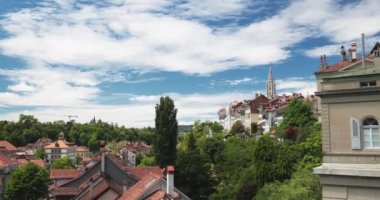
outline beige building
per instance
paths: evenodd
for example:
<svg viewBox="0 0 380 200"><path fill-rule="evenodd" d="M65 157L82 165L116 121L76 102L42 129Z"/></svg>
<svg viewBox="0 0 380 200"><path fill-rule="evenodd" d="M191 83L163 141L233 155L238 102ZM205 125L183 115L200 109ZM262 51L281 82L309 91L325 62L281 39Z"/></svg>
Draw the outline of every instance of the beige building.
<svg viewBox="0 0 380 200"><path fill-rule="evenodd" d="M342 58L340 62L332 66L328 66L325 56L321 56L321 70L316 73L318 89L317 95L320 97L320 111L322 123L323 161L322 166L315 168L314 172L319 175L323 189L323 200L371 200L380 199L380 134L379 130L380 108L380 43L376 44L364 60L357 57L356 50L356 44L354 43L348 52L349 55L347 59L345 48L341 46L341 54Z"/></svg>
<svg viewBox="0 0 380 200"><path fill-rule="evenodd" d="M76 162L76 158L75 147L72 143L67 142L62 132L60 132L59 135L59 139L56 141L47 145L44 148L46 155L46 163L49 165L53 163L56 160L63 157L67 157L74 163Z"/></svg>

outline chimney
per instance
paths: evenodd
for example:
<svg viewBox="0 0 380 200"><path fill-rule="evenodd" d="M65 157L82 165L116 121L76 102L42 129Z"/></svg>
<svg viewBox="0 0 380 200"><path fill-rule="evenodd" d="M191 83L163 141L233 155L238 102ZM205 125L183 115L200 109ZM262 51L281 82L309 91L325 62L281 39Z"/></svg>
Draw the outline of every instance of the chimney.
<svg viewBox="0 0 380 200"><path fill-rule="evenodd" d="M92 199L93 193L93 188L94 182L92 176L89 181L89 193L90 199Z"/></svg>
<svg viewBox="0 0 380 200"><path fill-rule="evenodd" d="M127 180L123 180L123 192L126 192L128 189L128 181Z"/></svg>
<svg viewBox="0 0 380 200"><path fill-rule="evenodd" d="M366 66L365 65L365 36L363 32L361 35L362 50L362 67Z"/></svg>
<svg viewBox="0 0 380 200"><path fill-rule="evenodd" d="M173 196L174 192L173 194L174 188L174 175L175 169L174 171L174 166L170 165L168 166L167 167L167 188L166 193L172 196Z"/></svg>
<svg viewBox="0 0 380 200"><path fill-rule="evenodd" d="M356 48L357 46L355 42L353 42L351 48L349 50L350 56L350 60L351 62L356 60L357 58L356 52Z"/></svg>
<svg viewBox="0 0 380 200"><path fill-rule="evenodd" d="M105 153L103 152L101 152L101 172L104 173L105 173Z"/></svg>
<svg viewBox="0 0 380 200"><path fill-rule="evenodd" d="M347 60L345 48L342 44L341 48L341 52L340 52L342 57L342 61L346 61Z"/></svg>
<svg viewBox="0 0 380 200"><path fill-rule="evenodd" d="M257 94L256 92L255 97L258 98L259 96L258 92Z"/></svg>

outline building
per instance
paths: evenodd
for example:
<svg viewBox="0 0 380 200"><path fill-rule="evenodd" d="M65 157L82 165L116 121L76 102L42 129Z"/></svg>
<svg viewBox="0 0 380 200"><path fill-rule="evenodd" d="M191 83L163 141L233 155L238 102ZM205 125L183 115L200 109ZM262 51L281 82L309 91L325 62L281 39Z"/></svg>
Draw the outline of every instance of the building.
<svg viewBox="0 0 380 200"><path fill-rule="evenodd" d="M24 151L25 149L25 154L28 155L35 155L36 151L39 149L44 149L45 145L46 147L47 145L52 143L52 140L47 138L40 138L42 139L38 139L35 143L30 143L25 146Z"/></svg>
<svg viewBox="0 0 380 200"><path fill-rule="evenodd" d="M59 139L56 141L52 143L45 146L44 148L46 155L46 160L45 160L48 165L52 164L55 160L63 157L67 157L74 163L76 162L76 158L75 147L72 143L67 142L65 138L64 133L60 132L59 135Z"/></svg>
<svg viewBox="0 0 380 200"><path fill-rule="evenodd" d="M354 42L349 50L349 58L346 57L346 52L343 46L341 48L341 61L331 66L327 64L326 56L321 56L321 69L316 73L318 90L316 95L320 97L322 128L323 158L323 165L314 169L315 174L319 174L322 187L324 200L343 200L350 199L371 200L380 198L380 134L379 130L380 110L380 43L376 43L370 52L363 58L357 58L356 45Z"/></svg>
<svg viewBox="0 0 380 200"><path fill-rule="evenodd" d="M276 96L276 91L275 82L273 78L272 71L272 66L270 63L270 66L268 74L268 78L266 86L267 92L267 98L269 98L271 100L275 98Z"/></svg>
<svg viewBox="0 0 380 200"><path fill-rule="evenodd" d="M13 145L7 141L5 140L1 140L0 143L0 148L5 148L11 155L15 155L18 151L18 149Z"/></svg>
<svg viewBox="0 0 380 200"><path fill-rule="evenodd" d="M75 178L55 187L51 187L49 191L50 199L62 200L71 199L80 200L95 199L99 200L103 199L112 200L127 200L131 199L135 200L144 199L158 200L165 199L179 199L188 200L189 198L174 187L174 168L169 166L167 176L166 178L161 175L162 170L157 170L157 167L152 167L141 170L138 167L133 170L129 167L122 165L122 163L102 153L97 156L97 158L93 160L82 174Z"/></svg>
<svg viewBox="0 0 380 200"><path fill-rule="evenodd" d="M85 146L75 146L75 157L80 157L84 160L85 160L89 159L91 155L90 156L90 152L89 149Z"/></svg>
<svg viewBox="0 0 380 200"><path fill-rule="evenodd" d="M4 147L0 147L0 200L3 200L4 198L4 189L6 184L10 177L11 172L17 168L18 166L17 160L11 159L11 153L3 146Z"/></svg>
<svg viewBox="0 0 380 200"><path fill-rule="evenodd" d="M76 169L51 169L50 172L50 177L49 177L53 184L53 186L58 186L63 184L71 180L80 176L83 172L82 170Z"/></svg>

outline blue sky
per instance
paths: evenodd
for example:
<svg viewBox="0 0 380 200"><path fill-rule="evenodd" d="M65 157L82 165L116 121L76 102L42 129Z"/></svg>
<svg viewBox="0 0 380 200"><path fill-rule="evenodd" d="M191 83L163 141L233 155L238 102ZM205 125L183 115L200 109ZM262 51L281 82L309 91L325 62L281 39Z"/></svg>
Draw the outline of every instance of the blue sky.
<svg viewBox="0 0 380 200"><path fill-rule="evenodd" d="M366 33L366 45L368 49L379 39L380 27L380 4L376 1L341 1L329 0L313 1L193 0L47 0L35 1L20 0L14 1L0 0L0 120L17 120L19 113L33 114L43 121L67 120L67 115L78 115L77 121L87 122L94 116L103 120L133 127L154 126L154 107L160 96L170 95L176 102L179 124L190 124L197 120L216 120L218 109L234 100L252 99L257 92L264 93L269 63L273 64L273 72L279 94L293 92L312 93L316 90L314 73L319 67L319 55L326 54L330 64L339 61L339 51L342 44L348 48L352 42L360 43L360 33Z"/></svg>

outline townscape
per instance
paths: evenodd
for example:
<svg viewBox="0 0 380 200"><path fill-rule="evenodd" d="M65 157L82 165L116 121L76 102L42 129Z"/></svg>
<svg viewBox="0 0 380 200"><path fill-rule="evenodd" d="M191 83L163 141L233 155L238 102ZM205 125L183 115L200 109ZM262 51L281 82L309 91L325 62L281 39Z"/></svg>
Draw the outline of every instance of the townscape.
<svg viewBox="0 0 380 200"><path fill-rule="evenodd" d="M156 0L132 1L127 0L79 1L68 0L14 1L0 0L0 200L268 200L380 200L380 40L379 1L292 1L188 0L178 1Z"/></svg>

